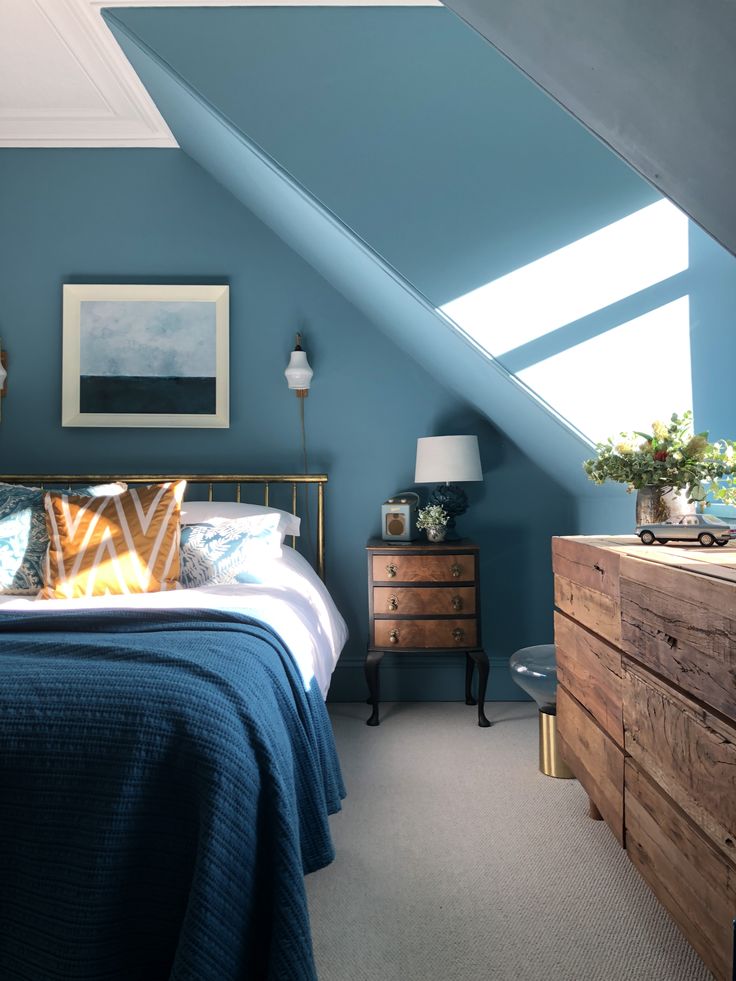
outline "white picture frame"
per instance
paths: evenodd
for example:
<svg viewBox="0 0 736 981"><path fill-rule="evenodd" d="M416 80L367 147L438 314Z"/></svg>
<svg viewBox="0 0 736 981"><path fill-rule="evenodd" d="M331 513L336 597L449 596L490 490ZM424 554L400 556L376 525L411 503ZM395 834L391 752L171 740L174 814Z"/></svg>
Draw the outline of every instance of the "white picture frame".
<svg viewBox="0 0 736 981"><path fill-rule="evenodd" d="M219 285L67 284L63 286L62 427L229 428L229 286Z"/></svg>

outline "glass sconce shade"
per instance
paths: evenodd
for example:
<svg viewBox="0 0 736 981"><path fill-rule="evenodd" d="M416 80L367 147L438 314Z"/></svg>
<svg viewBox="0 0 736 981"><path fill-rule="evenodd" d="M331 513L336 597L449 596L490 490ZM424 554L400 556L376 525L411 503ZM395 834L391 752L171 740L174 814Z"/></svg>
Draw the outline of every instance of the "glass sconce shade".
<svg viewBox="0 0 736 981"><path fill-rule="evenodd" d="M298 396L303 397L307 395L313 375L313 371L301 346L301 335L297 334L295 349L291 352L290 361L284 373L290 390L295 390Z"/></svg>

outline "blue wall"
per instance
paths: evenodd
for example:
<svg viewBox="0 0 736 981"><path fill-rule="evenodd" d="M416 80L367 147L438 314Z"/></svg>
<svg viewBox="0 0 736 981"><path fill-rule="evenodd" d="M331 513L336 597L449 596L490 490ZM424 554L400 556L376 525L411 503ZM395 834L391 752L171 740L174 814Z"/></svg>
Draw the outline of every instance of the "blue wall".
<svg viewBox="0 0 736 981"><path fill-rule="evenodd" d="M483 610L487 649L496 660L495 696L514 695L502 664L514 648L549 637L551 628L550 535L574 531L574 502L515 447L391 343L373 325L184 154L175 150L0 150L0 333L10 358L9 390L0 427L1 471L288 471L300 467L297 406L282 376L296 327L304 329L316 377L307 405L311 469L329 472L327 547L329 584L352 633L334 689L335 696L358 697L363 693L361 664L367 635L365 539L378 531L379 504L386 496L411 484L416 436L470 431L480 435L486 482L469 487L472 504L463 529L482 544ZM60 424L61 350L61 284L71 282L224 282L231 286L231 429L224 430L63 429ZM462 692L462 666L450 656L431 662L409 661L385 671L386 696L457 698Z"/></svg>

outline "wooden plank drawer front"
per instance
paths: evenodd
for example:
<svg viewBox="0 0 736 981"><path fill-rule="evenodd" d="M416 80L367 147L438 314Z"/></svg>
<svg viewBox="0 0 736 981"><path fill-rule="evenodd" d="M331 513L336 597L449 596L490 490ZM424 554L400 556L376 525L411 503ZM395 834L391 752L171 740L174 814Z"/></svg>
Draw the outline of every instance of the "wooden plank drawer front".
<svg viewBox="0 0 736 981"><path fill-rule="evenodd" d="M691 818L726 856L736 863L736 729L649 674L624 657L624 700L625 750Z"/></svg>
<svg viewBox="0 0 736 981"><path fill-rule="evenodd" d="M623 722L622 660L620 651L556 611L554 622L558 681L583 705L601 727L623 748L624 743Z"/></svg>
<svg viewBox="0 0 736 981"><path fill-rule="evenodd" d="M622 646L624 651L736 722L736 584L727 581L626 557L622 562L621 600Z"/></svg>
<svg viewBox="0 0 736 981"><path fill-rule="evenodd" d="M376 555L372 556L372 578L374 582L447 582L459 581L474 582L476 577L475 572L475 554L444 554L438 555L414 555L406 554Z"/></svg>
<svg viewBox="0 0 736 981"><path fill-rule="evenodd" d="M624 845L624 808L623 801L624 779L624 753L597 724L591 715L560 685L557 690L557 730L562 756L600 812L619 843Z"/></svg>
<svg viewBox="0 0 736 981"><path fill-rule="evenodd" d="M606 549L581 539L556 537L552 539L553 569L555 574L593 591L609 596L616 603L619 595L619 572L620 556L618 552Z"/></svg>
<svg viewBox="0 0 736 981"><path fill-rule="evenodd" d="M374 587L373 592L373 613L424 614L436 614L451 615L459 613L472 614L476 613L476 587L435 587L431 588L413 587L404 588Z"/></svg>
<svg viewBox="0 0 736 981"><path fill-rule="evenodd" d="M374 620L374 646L378 648L420 648L446 650L457 648L462 650L477 647L477 624L474 619L420 620ZM396 631L397 642L392 643L390 639L392 631ZM453 635L453 631L461 631L457 640Z"/></svg>
<svg viewBox="0 0 736 981"><path fill-rule="evenodd" d="M613 597L581 585L560 575L555 575L555 605L571 618L607 640L615 646L620 646L620 607L618 597Z"/></svg>
<svg viewBox="0 0 736 981"><path fill-rule="evenodd" d="M643 774L632 760L627 759L625 765L626 822L626 846L630 858L661 903L666 907L686 937L719 981L731 979L731 922L736 914L736 868L727 861L699 831L692 821Z"/></svg>

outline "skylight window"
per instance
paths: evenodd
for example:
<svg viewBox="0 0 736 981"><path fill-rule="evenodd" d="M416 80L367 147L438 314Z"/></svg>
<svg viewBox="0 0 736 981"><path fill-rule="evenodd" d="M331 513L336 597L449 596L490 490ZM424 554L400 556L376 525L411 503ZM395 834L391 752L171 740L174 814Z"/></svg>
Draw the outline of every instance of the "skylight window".
<svg viewBox="0 0 736 981"><path fill-rule="evenodd" d="M441 309L468 334L496 357L685 270L688 265L688 220L673 204L663 199L444 305Z"/></svg>

